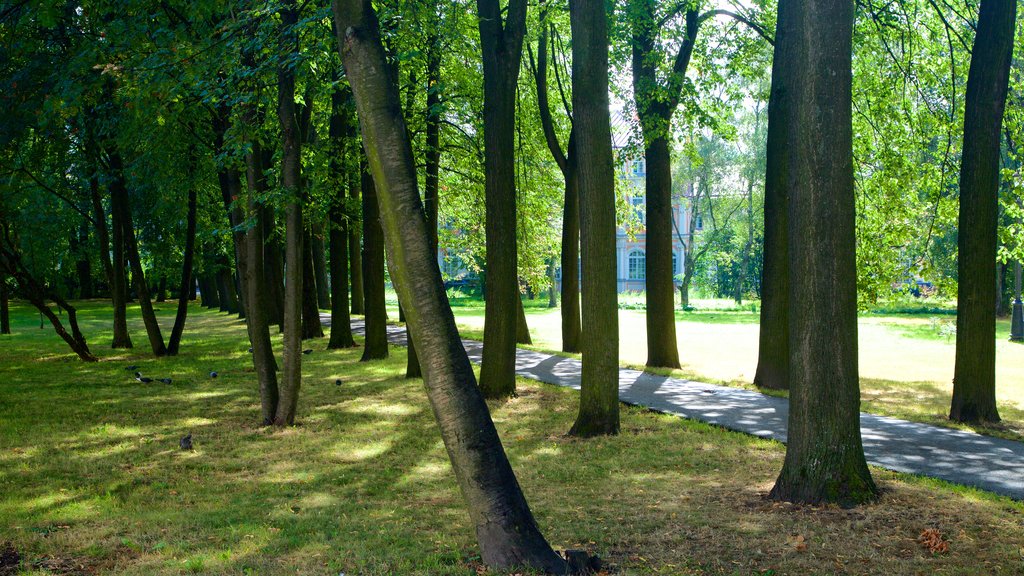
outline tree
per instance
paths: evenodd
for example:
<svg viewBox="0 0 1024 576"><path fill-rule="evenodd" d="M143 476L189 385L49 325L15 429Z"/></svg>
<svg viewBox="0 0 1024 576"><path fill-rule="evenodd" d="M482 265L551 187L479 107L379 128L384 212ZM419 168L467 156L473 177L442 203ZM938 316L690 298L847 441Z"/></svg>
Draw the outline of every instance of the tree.
<svg viewBox="0 0 1024 576"><path fill-rule="evenodd" d="M865 460L859 426L859 383L858 379L855 214L852 143L852 49L853 5L843 0L781 0L779 6L772 90L773 103L777 94L785 94L785 104L769 116L769 134L779 134L786 143L784 176L777 182L785 186L788 237L802 240L787 247L790 398L787 450L783 467L770 495L774 499L805 503L832 502L855 504L872 499L877 492Z"/></svg>
<svg viewBox="0 0 1024 576"><path fill-rule="evenodd" d="M582 267L582 343L583 361L579 414L569 434L583 437L619 433L618 379L618 318L615 246L616 219L613 163L608 94L608 48L607 19L603 0L571 0L570 6L573 41L573 89L574 129L578 135L577 147L579 172L580 226Z"/></svg>
<svg viewBox="0 0 1024 576"><path fill-rule="evenodd" d="M380 218L375 182L364 159L361 163L361 190L363 221L362 226L363 234L362 263L365 313L364 320L364 348L361 361L368 361L387 358L389 353L386 329L387 316L384 289L385 255L384 238Z"/></svg>
<svg viewBox="0 0 1024 576"><path fill-rule="evenodd" d="M480 382L484 395L489 398L504 398L515 394L515 362L519 305L517 233L516 229L515 136L515 116L516 94L526 23L527 0L510 0L503 18L499 0L476 0L483 65L486 232L486 293L484 338Z"/></svg>
<svg viewBox="0 0 1024 576"><path fill-rule="evenodd" d="M996 422L1000 420L995 401L995 311L993 304L997 297L995 284L998 217L999 163L1003 113L1006 101L1013 48L1016 2L997 2L982 0L967 85L960 181L957 330L953 396L949 418L961 422Z"/></svg>
<svg viewBox="0 0 1024 576"><path fill-rule="evenodd" d="M295 102L295 73L293 57L298 51L298 9L295 0L285 0L281 7L280 50L278 68L278 114L281 130L282 159L281 163L282 185L288 197L286 211L286 240L285 257L287 262L285 284L283 374L274 425L289 426L294 424L301 381L302 337L303 264L305 256L303 246L303 193L301 185L301 142Z"/></svg>
<svg viewBox="0 0 1024 576"><path fill-rule="evenodd" d="M379 190L382 218L400 300L406 304L409 324L419 347L427 392L455 473L475 525L482 558L487 565L496 569L524 566L545 571L564 573L567 567L541 535L507 459L461 343L444 290L435 254L432 250L419 195L412 151L399 103L396 79L389 76L376 18L369 0L335 0L333 6L341 53L358 108L364 147Z"/></svg>
<svg viewBox="0 0 1024 576"><path fill-rule="evenodd" d="M546 3L542 3L536 65L533 69L536 84L537 100L544 137L551 154L563 175L564 185L564 198L561 241L562 299L561 317L562 351L567 352L579 352L581 328L579 291L579 218L578 167L575 148L575 129L570 129L567 145L564 151L557 135L548 99L548 49L549 29L554 30L554 25L547 21L548 9ZM566 116L572 123L572 116L567 102L563 100ZM560 75L557 75L559 91L565 97ZM555 45L555 36L551 33L552 52ZM552 285L552 303L554 293Z"/></svg>
<svg viewBox="0 0 1024 576"><path fill-rule="evenodd" d="M356 154L352 143L356 141L354 107L350 88L343 86L335 89L330 96L332 105L329 132L331 143L331 156L329 160L330 184L333 192L329 215L329 262L331 282L331 330L328 349L350 348L357 346L352 335L348 290L349 263L348 259L349 225L352 215L348 209L348 187L354 184L350 175L357 163L353 161Z"/></svg>

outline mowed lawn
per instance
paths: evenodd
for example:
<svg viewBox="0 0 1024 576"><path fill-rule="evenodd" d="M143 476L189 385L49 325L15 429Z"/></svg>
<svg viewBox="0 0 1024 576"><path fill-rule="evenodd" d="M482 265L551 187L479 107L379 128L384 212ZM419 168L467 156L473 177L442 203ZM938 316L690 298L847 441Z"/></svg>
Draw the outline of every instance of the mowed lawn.
<svg viewBox="0 0 1024 576"><path fill-rule="evenodd" d="M864 315L858 323L862 410L945 426L952 426L948 419L955 355L955 336L947 337L942 331L942 325L955 324L955 316L901 315ZM709 382L751 387L757 364L759 328L757 313L702 311L698 312L677 312L677 333L682 369L674 375ZM997 324L997 402L1004 422L998 426L970 428L981 432L1024 441L1024 344L1009 343L1009 321L1000 319ZM642 368L647 358L646 319L643 311L619 310L620 362ZM526 311L534 348L553 351L561 350L561 310L544 308L538 300L527 304ZM453 307L460 328L472 336L483 335L483 305Z"/></svg>
<svg viewBox="0 0 1024 576"><path fill-rule="evenodd" d="M315 353L305 357L298 427L284 430L258 427L259 407L243 324L229 315L193 308L179 358L150 358L137 309L129 310L135 351L110 351L110 308L97 302L83 305L83 327L102 362L81 364L28 307L14 307L15 333L0 340L0 552L18 550L21 567L0 566L0 573L177 575L182 574L477 574L480 567L471 528L420 381L404 379L405 353L396 347L388 362L358 363L359 350L325 351L326 339L309 343ZM784 457L783 445L636 408L623 407L622 435L579 442L564 435L576 415L576 392L520 379L520 397L491 405L493 417L540 526L556 548L585 548L602 556L615 574L1020 574L1024 567L1024 504L974 490L872 469L884 493L877 503L850 510L778 504L765 499ZM924 531L935 530L949 551L932 553L918 541ZM146 376L173 378L172 385L135 383L127 366L136 364ZM180 452L177 439L189 431L195 435L195 452ZM166 328L174 303L158 305Z"/></svg>

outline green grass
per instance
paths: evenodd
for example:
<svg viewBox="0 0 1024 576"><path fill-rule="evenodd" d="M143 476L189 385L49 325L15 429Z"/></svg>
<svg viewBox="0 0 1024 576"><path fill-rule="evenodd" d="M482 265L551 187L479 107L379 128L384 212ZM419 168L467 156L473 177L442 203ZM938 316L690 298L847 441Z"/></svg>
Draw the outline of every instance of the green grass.
<svg viewBox="0 0 1024 576"><path fill-rule="evenodd" d="M309 344L316 352L306 357L298 427L285 430L258 428L259 406L243 324L227 315L193 308L179 358L150 358L137 310L129 310L135 351L110 351L110 308L101 302L82 305L83 327L101 362L83 364L24 306L14 308L15 335L0 337L0 543L8 541L22 553L26 574L375 574L473 575L479 567L475 540L420 381L404 379L405 353L396 347L387 362L358 363L359 350L325 351L326 339ZM785 455L783 445L636 408L623 407L621 436L582 441L565 437L576 413L576 392L520 379L518 399L492 405L492 415L540 526L556 548L586 548L601 555L618 574L1019 574L1024 567L1018 548L1024 540L1024 504L974 490L873 469L884 493L877 503L851 510L784 505L764 500ZM949 554L931 555L915 541L925 528L936 528L952 543ZM172 386L137 384L124 366L135 363L145 375L173 377ZM190 430L195 434L195 452L179 452L177 439ZM174 307L161 305L165 326ZM801 535L807 550L796 549Z"/></svg>

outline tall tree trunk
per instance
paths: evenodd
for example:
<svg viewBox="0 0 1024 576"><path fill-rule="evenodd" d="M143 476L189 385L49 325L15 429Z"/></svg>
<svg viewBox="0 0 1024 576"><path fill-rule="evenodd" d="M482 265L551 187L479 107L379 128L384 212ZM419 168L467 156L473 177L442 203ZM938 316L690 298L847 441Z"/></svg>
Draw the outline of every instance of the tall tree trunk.
<svg viewBox="0 0 1024 576"><path fill-rule="evenodd" d="M754 184L753 179L751 176L747 181L747 193L746 197L747 203L746 210L747 214L747 236L743 248L738 276L734 292L734 300L738 305L741 304L746 293L746 285L754 239L753 210L753 190Z"/></svg>
<svg viewBox="0 0 1024 576"><path fill-rule="evenodd" d="M608 95L608 38L605 5L602 0L570 0L570 12L573 41L573 92L574 126L578 133L581 250L582 254L582 329L586 337L582 339L582 366L580 408L570 434L585 437L619 433L618 372L618 333L615 190Z"/></svg>
<svg viewBox="0 0 1024 576"><path fill-rule="evenodd" d="M646 247L645 256L646 278L646 320L648 343L648 355L646 365L652 367L680 368L676 331L674 299L675 294L672 233L674 216L671 192L671 159L667 137L658 137L648 143L645 149L646 175L645 180L646 210Z"/></svg>
<svg viewBox="0 0 1024 576"><path fill-rule="evenodd" d="M352 333L349 303L349 263L348 256L349 222L353 215L346 213L346 196L350 181L349 173L356 164L352 161L360 155L354 144L356 137L354 110L351 89L346 86L337 88L332 92L331 99L332 106L329 129L331 156L329 161L330 181L333 191L329 216L329 255L331 296L331 329L328 349L351 348L356 346Z"/></svg>
<svg viewBox="0 0 1024 576"><path fill-rule="evenodd" d="M873 498L877 492L865 460L860 433L855 238L855 203L852 148L852 40L854 5L844 0L781 0L776 40L779 74L789 95L782 111L782 129L787 143L785 183L789 202L788 234L802 241L788 247L790 384L787 452L783 467L771 493L771 498L802 503L836 502L855 505Z"/></svg>
<svg viewBox="0 0 1024 576"><path fill-rule="evenodd" d="M79 297L82 299L89 299L93 297L93 287L91 265L87 249L89 238L89 231L88 220L83 220L78 229L78 235L76 239L77 247L76 274L79 287Z"/></svg>
<svg viewBox="0 0 1024 576"><path fill-rule="evenodd" d="M362 261L365 313L364 329L365 335L362 361L388 358L388 344L386 332L386 306L384 290L384 240L374 180L365 162L361 162L361 189L363 220L362 224L363 234Z"/></svg>
<svg viewBox="0 0 1024 576"><path fill-rule="evenodd" d="M279 237L275 233L275 212L272 206L260 205L263 230L265 279L266 287L265 301L267 305L268 322L278 326L279 331L283 331L284 323L284 255ZM254 158L262 169L269 165L264 163L262 158ZM265 183L265 178L260 171L260 181Z"/></svg>
<svg viewBox="0 0 1024 576"><path fill-rule="evenodd" d="M125 251L124 228L121 223L119 211L115 211L112 206L111 217L113 250L111 288L113 308L113 336L111 348L116 349L132 349L133 345L127 325L127 316L128 286L126 277L127 265Z"/></svg>
<svg viewBox="0 0 1024 576"><path fill-rule="evenodd" d="M962 422L996 422L1000 420L995 401L995 349L994 284L997 242L1000 136L1013 48L1016 2L982 0L968 78L965 105L964 137L960 179L960 205L958 235L958 274L959 282L954 386L949 419Z"/></svg>
<svg viewBox="0 0 1024 576"><path fill-rule="evenodd" d="M121 229L127 257L131 263L133 277L136 287L142 316L152 351L155 356L162 356L166 354L166 347L153 309L148 286L141 262L138 245L132 221L130 202L123 174L123 164L116 143L112 143L108 153L111 181L110 185L112 209L117 215L117 219Z"/></svg>
<svg viewBox="0 0 1024 576"><path fill-rule="evenodd" d="M767 125L765 192L763 215L764 232L761 283L761 299L758 362L754 378L755 387L785 391L790 388L789 363L789 310L788 305L789 283L788 256L788 155L789 145L785 131L791 108L791 91L787 86L792 73L788 71L777 32L767 115Z"/></svg>
<svg viewBox="0 0 1024 576"><path fill-rule="evenodd" d="M479 30L482 50L484 89L485 199L486 289L484 338L480 382L484 397L503 398L515 395L515 366L519 297L518 286L516 228L515 150L514 143L516 88L519 74L526 17L526 0L509 0L504 19L499 0L477 0Z"/></svg>
<svg viewBox="0 0 1024 576"><path fill-rule="evenodd" d="M0 334L11 334L10 316L9 309L9 289L6 282L6 277L0 274Z"/></svg>
<svg viewBox="0 0 1024 576"><path fill-rule="evenodd" d="M304 236L304 245L306 249L304 254L302 271L303 277L302 312L302 339L320 338L324 336L319 314L318 297L319 290L315 270L314 255L312 251L314 241L312 231L307 229Z"/></svg>
<svg viewBox="0 0 1024 576"><path fill-rule="evenodd" d="M203 305L208 308L216 308L220 309L220 296L216 274L207 271L201 278L204 285L200 288L202 293Z"/></svg>
<svg viewBox="0 0 1024 576"><path fill-rule="evenodd" d="M549 281L548 298L548 308L552 308L557 307L558 304L557 293L555 289L555 285L557 281L556 272L557 269L553 258L549 261L548 270Z"/></svg>
<svg viewBox="0 0 1024 576"><path fill-rule="evenodd" d="M301 163L300 136L294 97L295 91L294 67L286 61L298 51L298 35L295 29L298 19L298 10L295 0L284 0L281 8L280 47L278 70L278 113L281 129L282 158L281 167L283 187L289 198L286 208L285 279L284 335L283 358L284 369L279 391L280 396L274 421L277 426L290 426L294 424L301 381L302 344L303 244L303 192L301 186Z"/></svg>
<svg viewBox="0 0 1024 576"><path fill-rule="evenodd" d="M156 302L161 303L165 302L167 298L167 279L165 275L162 275L160 278L159 284L157 289Z"/></svg>
<svg viewBox="0 0 1024 576"><path fill-rule="evenodd" d="M516 325L516 344L532 344L532 340L526 318L521 296L519 295L517 290L516 303L517 312L516 313L517 318Z"/></svg>
<svg viewBox="0 0 1024 576"><path fill-rule="evenodd" d="M180 343L188 312L188 294L189 288L193 283L192 275L196 232L197 195L196 185L189 187L188 197L186 234L180 287L176 317L170 337L167 349L167 354L172 356L178 354Z"/></svg>
<svg viewBox="0 0 1024 576"><path fill-rule="evenodd" d="M364 285L363 278L361 238L363 234L361 225L362 217L356 217L348 228L349 256L351 307L351 313L360 315L365 314ZM353 203L361 205L360 195L362 175L350 177L349 196Z"/></svg>
<svg viewBox="0 0 1024 576"><path fill-rule="evenodd" d="M324 227L322 223L319 223L313 227L311 235L311 241L312 261L316 285L316 289L318 308L323 309L331 309L330 284L328 280L328 270L326 256L326 247L324 241Z"/></svg>
<svg viewBox="0 0 1024 576"><path fill-rule="evenodd" d="M567 564L555 554L539 531L503 449L459 337L448 302L420 202L411 147L398 102L398 90L395 78L388 78L375 15L369 0L335 0L334 7L342 56L359 108L364 144L380 188L380 203L391 257L395 260L399 298L408 305L409 322L419 346L428 395L455 473L475 527L483 561L492 568L501 569L523 566L548 572L565 573Z"/></svg>

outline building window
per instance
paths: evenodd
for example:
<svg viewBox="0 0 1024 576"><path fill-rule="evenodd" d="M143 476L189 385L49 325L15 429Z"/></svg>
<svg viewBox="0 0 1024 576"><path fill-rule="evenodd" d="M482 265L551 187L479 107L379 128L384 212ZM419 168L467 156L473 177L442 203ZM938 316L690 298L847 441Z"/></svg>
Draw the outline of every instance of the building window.
<svg viewBox="0 0 1024 576"><path fill-rule="evenodd" d="M677 274L682 272L677 265L678 261L677 253L673 250L672 257L672 269L673 275Z"/></svg>
<svg viewBox="0 0 1024 576"><path fill-rule="evenodd" d="M702 231L703 229L703 221L701 216L696 214L695 219L696 217L695 230L698 231Z"/></svg>
<svg viewBox="0 0 1024 576"><path fill-rule="evenodd" d="M629 253L628 258L628 279L633 280L644 280L646 276L646 265L644 251L636 250Z"/></svg>
<svg viewBox="0 0 1024 576"><path fill-rule="evenodd" d="M630 200L634 212L637 219L641 225L645 225L645 199L642 197L633 196Z"/></svg>

